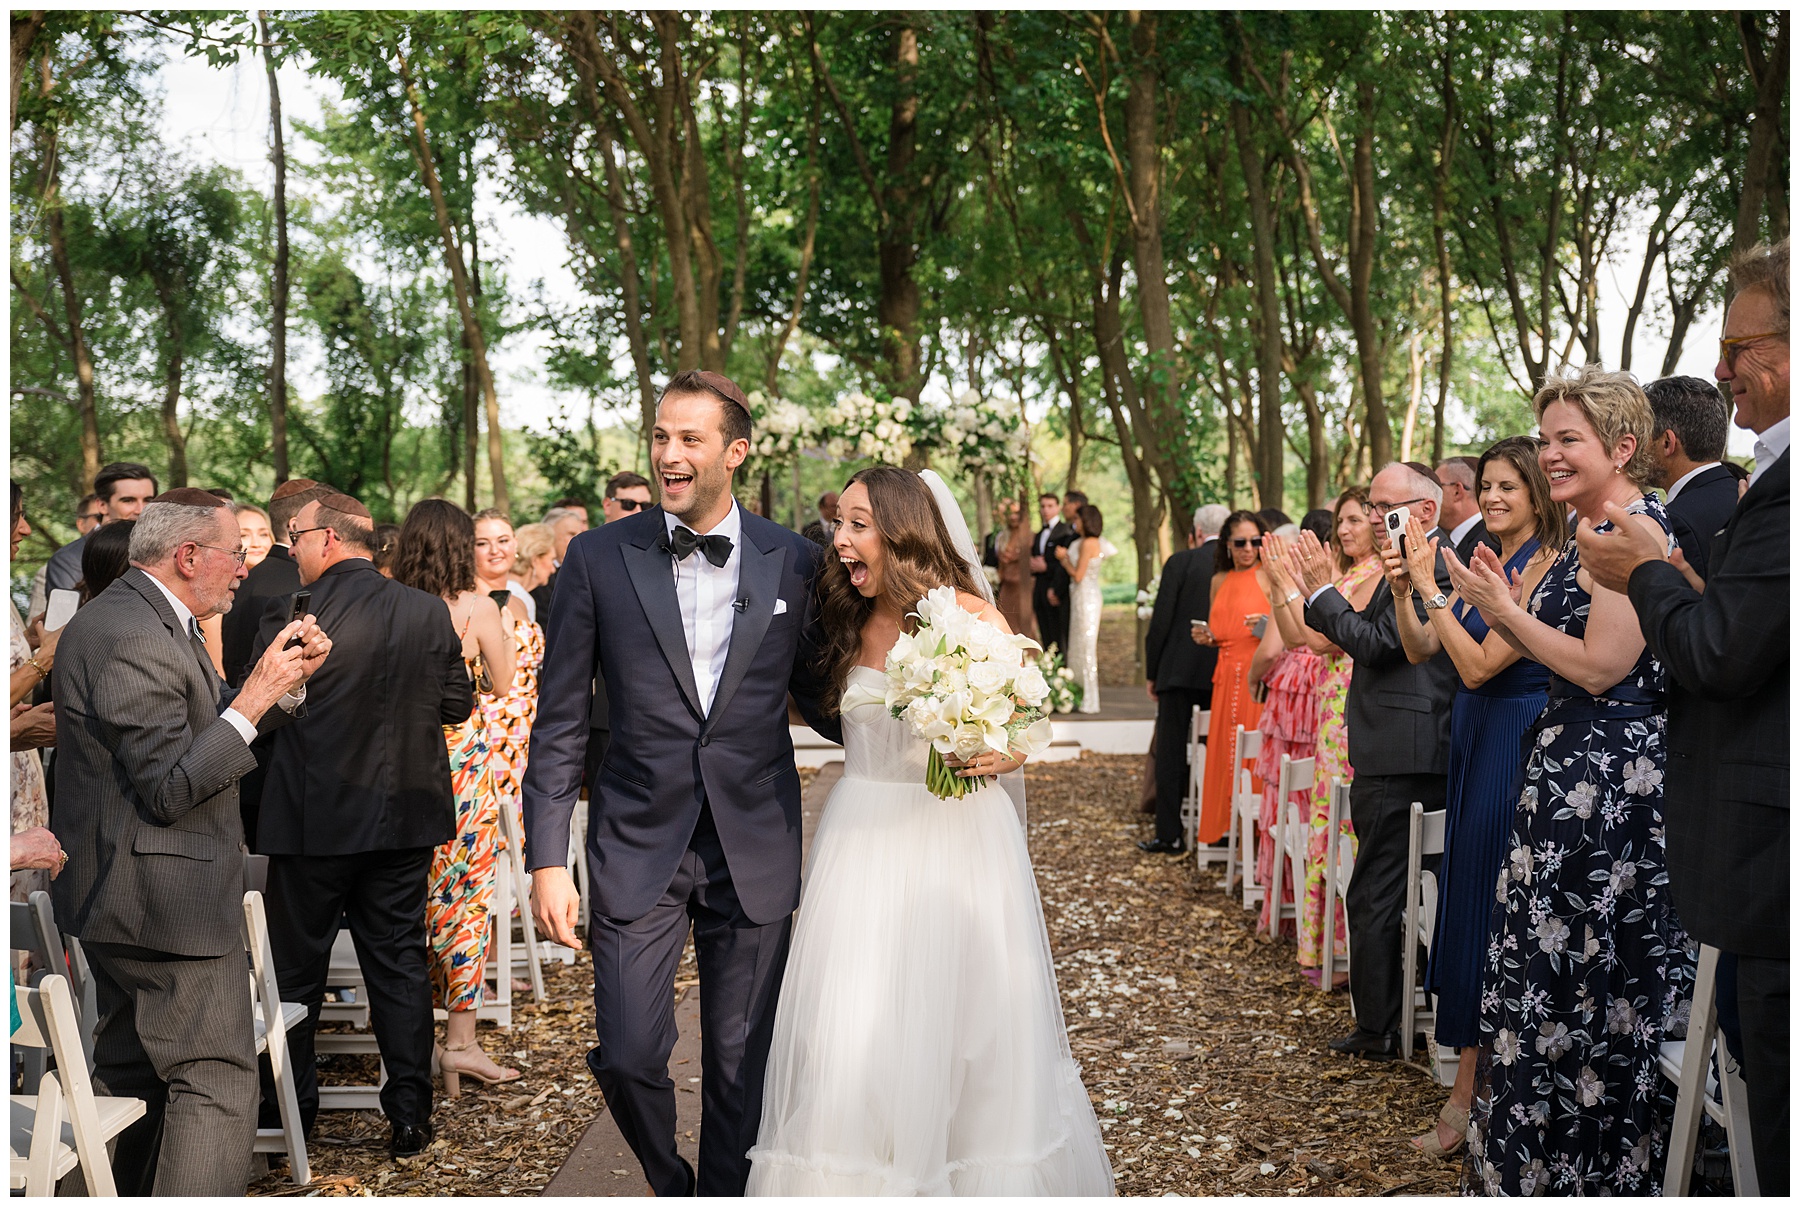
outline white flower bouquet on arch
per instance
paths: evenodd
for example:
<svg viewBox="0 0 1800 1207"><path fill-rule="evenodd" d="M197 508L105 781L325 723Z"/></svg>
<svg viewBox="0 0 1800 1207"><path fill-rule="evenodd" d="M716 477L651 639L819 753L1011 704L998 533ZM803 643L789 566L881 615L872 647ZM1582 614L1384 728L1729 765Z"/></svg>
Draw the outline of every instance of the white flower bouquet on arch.
<svg viewBox="0 0 1800 1207"><path fill-rule="evenodd" d="M917 736L931 743L925 784L939 799L959 798L982 786L980 779L960 777L945 758L967 761L987 750L1030 757L1046 748L1053 737L1042 706L1050 689L1030 652L1039 648L1030 638L1009 633L969 612L958 602L953 587L934 588L918 603L916 630L902 634L887 656L885 702L892 715L907 722Z"/></svg>

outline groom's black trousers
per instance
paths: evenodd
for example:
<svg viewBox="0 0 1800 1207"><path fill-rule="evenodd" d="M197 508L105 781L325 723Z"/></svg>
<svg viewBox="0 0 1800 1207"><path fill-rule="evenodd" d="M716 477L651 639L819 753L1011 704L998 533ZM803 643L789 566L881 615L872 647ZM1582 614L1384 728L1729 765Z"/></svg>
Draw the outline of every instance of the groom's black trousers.
<svg viewBox="0 0 1800 1207"><path fill-rule="evenodd" d="M594 915L588 931L594 964L597 1043L587 1059L616 1122L657 1196L695 1194L689 1171L676 1149L676 1091L667 1066L675 1043L673 983L692 922L701 980L702 1050L702 1122L697 1193L703 1196L742 1196L751 1167L746 1155L757 1139L777 999L788 950L791 917L761 926L746 918L739 903L709 808L703 806L695 832L668 889L647 915L627 923Z"/></svg>

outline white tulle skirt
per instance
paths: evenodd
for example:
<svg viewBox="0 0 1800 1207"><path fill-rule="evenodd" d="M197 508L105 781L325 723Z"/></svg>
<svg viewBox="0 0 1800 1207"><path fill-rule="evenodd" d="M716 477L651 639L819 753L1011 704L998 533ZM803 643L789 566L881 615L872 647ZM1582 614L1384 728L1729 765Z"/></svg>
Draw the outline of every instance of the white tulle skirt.
<svg viewBox="0 0 1800 1207"><path fill-rule="evenodd" d="M920 784L845 778L832 792L816 834L776 1019L761 1126L747 1192L754 1195L1111 1195L1114 1181L1093 1111L1068 1048L1040 904L1023 834L1008 794L993 785L960 800L939 800Z"/></svg>

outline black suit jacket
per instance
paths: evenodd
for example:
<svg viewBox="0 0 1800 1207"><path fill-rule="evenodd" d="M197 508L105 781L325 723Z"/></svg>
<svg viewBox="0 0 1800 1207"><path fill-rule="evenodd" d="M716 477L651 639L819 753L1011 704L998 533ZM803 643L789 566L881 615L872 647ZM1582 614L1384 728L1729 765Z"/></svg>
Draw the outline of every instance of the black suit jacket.
<svg viewBox="0 0 1800 1207"><path fill-rule="evenodd" d="M222 655L226 681L235 686L241 685L252 664L251 653L255 646L267 599L274 597L290 597L302 587L298 566L287 546L275 544L260 564L252 568L236 589L233 606L221 619L222 637Z"/></svg>
<svg viewBox="0 0 1800 1207"><path fill-rule="evenodd" d="M61 928L89 942L126 944L189 957L217 957L241 948L243 877L237 783L256 763L240 732L221 715L238 693L220 683L209 660L197 651L166 598L143 570L133 567L74 615L57 646L56 712L60 793L52 828L70 860L50 889ZM277 704L258 720L259 734L288 725L290 716Z"/></svg>
<svg viewBox="0 0 1800 1207"><path fill-rule="evenodd" d="M1409 661L1400 640L1392 590L1383 576L1368 605L1358 613L1335 587L1326 589L1305 611L1306 623L1349 654L1354 664L1346 705L1348 755L1358 775L1446 774L1447 770L1450 707L1461 679L1446 652L1416 666ZM1448 595L1452 589L1440 551L1434 572L1439 589ZM1410 602L1423 619L1424 610L1416 588ZM1432 533L1442 541L1447 537L1440 528Z"/></svg>
<svg viewBox="0 0 1800 1207"><path fill-rule="evenodd" d="M1704 943L1744 955L1787 958L1789 937L1789 457L1785 452L1748 491L1727 525L1712 541L1712 570L1703 595L1693 591L1675 568L1660 560L1637 567L1628 584L1648 646L1669 673L1668 759L1664 803L1668 867L1675 905L1686 929Z"/></svg>
<svg viewBox="0 0 1800 1207"><path fill-rule="evenodd" d="M1196 645L1191 638L1191 621L1208 619L1210 608L1210 593L1217 539L1205 542L1201 547L1175 552L1162 568L1161 580L1146 637L1145 652L1146 677L1158 687L1210 693L1217 657L1217 647Z"/></svg>
<svg viewBox="0 0 1800 1207"><path fill-rule="evenodd" d="M268 753L255 850L262 854L319 856L436 846L455 837L455 815L444 727L467 720L474 706L473 688L462 658L462 645L443 600L382 576L367 559L353 559L331 566L311 585L311 611L334 644L331 654L308 683L308 717L278 731ZM254 654L257 658L288 619L288 600L270 600Z"/></svg>
<svg viewBox="0 0 1800 1207"><path fill-rule="evenodd" d="M1704 579L1709 575L1710 552L1714 538L1729 522L1739 502L1737 479L1721 464L1701 472L1688 482L1667 506L1672 532L1689 565Z"/></svg>
<svg viewBox="0 0 1800 1207"><path fill-rule="evenodd" d="M698 700L661 508L651 508L577 535L569 546L550 617L537 716L522 791L528 868L564 865L585 760L592 683L600 677L612 704L612 739L590 794L587 849L595 911L625 923L643 916L667 889L691 840L703 805L710 809L743 912L760 925L790 914L798 903L801 859L800 783L788 728L786 704L790 691L814 728L836 741L841 727L819 715L825 685L813 668L817 622L816 576L824 554L818 545L769 520L742 511L739 594L746 604L734 619L725 665L709 710Z"/></svg>
<svg viewBox="0 0 1800 1207"><path fill-rule="evenodd" d="M1044 540L1046 530L1042 528L1034 535L1031 546L1031 555L1044 557L1047 567L1044 573L1034 575L1033 592L1034 607L1048 606L1047 592L1056 590L1061 607L1069 603L1070 578L1067 570L1054 555L1054 548L1071 544L1077 539L1072 526L1059 519L1048 531L1048 542Z"/></svg>
<svg viewBox="0 0 1800 1207"><path fill-rule="evenodd" d="M1499 542L1487 531L1484 521L1478 519L1475 524L1456 545L1457 555L1464 565L1468 565L1478 545L1485 544L1499 553Z"/></svg>

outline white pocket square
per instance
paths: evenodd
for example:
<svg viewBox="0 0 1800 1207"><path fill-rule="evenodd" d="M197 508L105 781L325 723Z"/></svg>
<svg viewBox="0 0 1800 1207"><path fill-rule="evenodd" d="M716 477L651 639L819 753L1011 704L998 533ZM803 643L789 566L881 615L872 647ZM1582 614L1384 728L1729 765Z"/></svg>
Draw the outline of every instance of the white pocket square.
<svg viewBox="0 0 1800 1207"><path fill-rule="evenodd" d="M787 600L778 597L775 603L773 615L778 616L784 614L788 611Z"/></svg>

